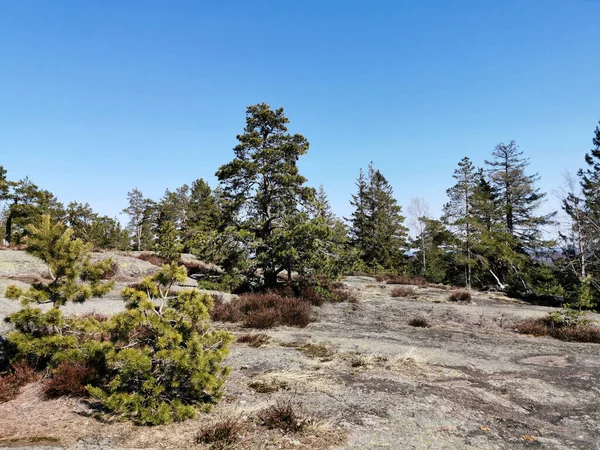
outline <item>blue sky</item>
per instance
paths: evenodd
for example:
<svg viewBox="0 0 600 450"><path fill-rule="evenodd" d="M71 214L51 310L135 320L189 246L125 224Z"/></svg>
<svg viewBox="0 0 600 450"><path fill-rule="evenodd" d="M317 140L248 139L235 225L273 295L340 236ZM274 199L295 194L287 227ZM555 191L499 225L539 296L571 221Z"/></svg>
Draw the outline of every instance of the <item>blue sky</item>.
<svg viewBox="0 0 600 450"><path fill-rule="evenodd" d="M327 1L116 1L21 0L0 2L0 160L13 180L27 175L37 184L54 192L62 202L87 201L100 213L115 216L125 206L127 191L137 185L147 196L158 199L166 188L174 188L202 177L215 186L214 170L232 158L236 135L243 130L245 106L264 101L275 107L283 106L290 120L290 131L305 134L312 147L299 164L310 185L324 185L336 213L346 216L350 213L349 199L359 170L372 160L392 184L399 202L405 206L411 197L424 196L435 215L439 213L456 164L464 155L481 165L498 142L514 139L531 159L531 171L541 174L540 187L549 192L559 185L562 171L580 168L600 117L600 2L583 0ZM551 198L547 209L558 204Z"/></svg>

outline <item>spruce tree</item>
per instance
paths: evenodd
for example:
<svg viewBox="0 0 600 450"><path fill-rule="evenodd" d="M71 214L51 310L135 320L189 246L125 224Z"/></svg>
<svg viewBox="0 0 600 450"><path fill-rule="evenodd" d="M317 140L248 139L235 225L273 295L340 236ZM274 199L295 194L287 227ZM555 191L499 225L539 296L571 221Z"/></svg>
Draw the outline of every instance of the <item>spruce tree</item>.
<svg viewBox="0 0 600 450"><path fill-rule="evenodd" d="M406 243L407 229L404 225L404 218L401 214L401 209L393 195L393 189L385 177L370 163L367 175L361 170L357 181L358 193L352 196L351 205L355 208L351 220L351 235L354 244L359 251L362 259L371 269L383 268L396 270L403 261L403 255L406 249Z"/></svg>
<svg viewBox="0 0 600 450"><path fill-rule="evenodd" d="M581 227L582 241L585 248L584 252L587 256L587 270L585 278L590 286L592 286L595 292L595 296L599 298L600 286L600 127L596 127L593 139L593 148L585 156L586 168L579 171L578 174L581 180L581 190L582 198L579 204L581 217L580 223Z"/></svg>
<svg viewBox="0 0 600 450"><path fill-rule="evenodd" d="M447 190L447 194L449 198L449 202L444 205L444 214L442 218L443 222L452 227L457 234L462 244L462 249L463 257L457 258L457 262L462 263L465 268L465 285L470 289L472 282L472 271L473 257L472 250L473 246L474 220L472 214L472 205L474 192L477 186L477 173L472 163L468 157L464 157L458 164L458 168L454 172L453 177L456 181L455 185Z"/></svg>
<svg viewBox="0 0 600 450"><path fill-rule="evenodd" d="M541 243L542 227L551 223L551 220L555 213L540 216L535 214L547 194L541 192L535 185L539 178L538 174L528 175L524 172L529 164L529 159L523 157L515 141L511 141L507 144L501 143L496 146L492 154L493 159L485 162L488 166L488 174L492 185L501 198L506 230L516 238L523 247L535 250Z"/></svg>

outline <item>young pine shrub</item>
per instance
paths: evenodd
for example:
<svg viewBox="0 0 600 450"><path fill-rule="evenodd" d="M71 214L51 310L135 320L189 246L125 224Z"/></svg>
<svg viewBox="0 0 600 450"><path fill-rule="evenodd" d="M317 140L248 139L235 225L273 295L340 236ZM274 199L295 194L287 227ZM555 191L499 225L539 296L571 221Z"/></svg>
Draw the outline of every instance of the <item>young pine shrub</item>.
<svg viewBox="0 0 600 450"><path fill-rule="evenodd" d="M123 418L128 418L139 424L152 425L164 424L194 417L198 408L207 409L221 398L226 377L230 369L222 364L227 354L232 337L228 332L213 330L210 325L209 312L212 306L212 297L195 290L178 291L176 296L169 295L173 282L186 279L185 267L167 264L156 274L143 280L138 286L125 288L121 294L126 302L126 310L110 319L109 329L110 339L115 347L105 356L110 376L109 382L101 386L87 388L91 395L100 401L106 411Z"/></svg>
<svg viewBox="0 0 600 450"><path fill-rule="evenodd" d="M472 298L471 294L467 291L457 291L452 293L449 297L449 301L456 302L466 302L466 303L470 302Z"/></svg>

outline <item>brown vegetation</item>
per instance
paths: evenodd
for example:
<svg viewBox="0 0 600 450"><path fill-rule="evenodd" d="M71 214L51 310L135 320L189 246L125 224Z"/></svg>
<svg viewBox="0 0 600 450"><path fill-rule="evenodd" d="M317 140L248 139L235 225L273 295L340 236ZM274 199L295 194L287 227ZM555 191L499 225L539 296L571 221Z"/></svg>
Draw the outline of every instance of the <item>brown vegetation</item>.
<svg viewBox="0 0 600 450"><path fill-rule="evenodd" d="M215 301L211 316L213 320L225 322L242 322L245 327L264 329L282 325L304 327L310 323L310 314L311 310L310 303L302 299L285 297L275 293L267 293L265 294L246 294L228 303L220 299Z"/></svg>
<svg viewBox="0 0 600 450"><path fill-rule="evenodd" d="M9 401L15 398L19 393L21 387L38 379L39 375L29 366L22 364L16 364L11 367L11 371L7 375L0 377L0 403Z"/></svg>
<svg viewBox="0 0 600 450"><path fill-rule="evenodd" d="M52 376L44 382L43 389L44 394L49 398L57 398L63 396L87 396L86 386L92 383L98 379L98 375L95 370L84 365L72 362L63 362L57 368L52 371Z"/></svg>
<svg viewBox="0 0 600 450"><path fill-rule="evenodd" d="M416 327L427 328L431 326L426 318L425 318L421 316L417 316L409 320L408 324L411 326Z"/></svg>
<svg viewBox="0 0 600 450"><path fill-rule="evenodd" d="M143 253L139 255L138 254L137 259L138 259L148 262L153 265L158 267L162 267L166 262L164 259L157 256L152 253Z"/></svg>
<svg viewBox="0 0 600 450"><path fill-rule="evenodd" d="M550 316L540 318L525 320L516 324L515 329L518 333L536 336L548 336L565 341L591 343L595 343L600 344L600 327L587 324L573 325L566 325L555 322Z"/></svg>
<svg viewBox="0 0 600 450"><path fill-rule="evenodd" d="M290 400L281 401L260 411L257 415L258 423L269 429L278 429L284 432L298 433L304 430L312 423L316 421L312 418L307 416L298 410Z"/></svg>
<svg viewBox="0 0 600 450"><path fill-rule="evenodd" d="M197 444L209 444L211 449L219 449L231 448L239 439L243 428L241 420L239 417L229 416L214 421L200 431L197 436Z"/></svg>
<svg viewBox="0 0 600 450"><path fill-rule="evenodd" d="M449 300L455 302L470 302L472 298L471 294L467 291L455 291L457 292L453 292L449 297Z"/></svg>
<svg viewBox="0 0 600 450"><path fill-rule="evenodd" d="M247 333L249 334L244 334L237 337L236 342L241 343L246 343L250 347L256 348L266 344L270 340L269 336L263 333Z"/></svg>
<svg viewBox="0 0 600 450"><path fill-rule="evenodd" d="M419 294L412 288L406 287L397 287L391 290L391 296L396 298L398 297L402 297L414 299L418 298Z"/></svg>

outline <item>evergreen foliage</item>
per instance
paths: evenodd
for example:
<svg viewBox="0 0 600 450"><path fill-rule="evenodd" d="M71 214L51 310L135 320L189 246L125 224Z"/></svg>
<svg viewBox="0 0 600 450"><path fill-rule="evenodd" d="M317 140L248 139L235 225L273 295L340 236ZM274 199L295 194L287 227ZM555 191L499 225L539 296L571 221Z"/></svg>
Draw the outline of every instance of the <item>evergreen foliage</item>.
<svg viewBox="0 0 600 450"><path fill-rule="evenodd" d="M408 230L404 225L404 218L401 214L401 209L393 195L393 189L384 176L371 163L366 174L361 170L356 183L358 190L352 197L351 205L355 208L350 221L351 225L350 232L353 244L359 252L361 259L370 270L386 269L396 270L404 263L404 254L407 249L406 239Z"/></svg>
<svg viewBox="0 0 600 450"><path fill-rule="evenodd" d="M107 411L122 418L131 419L140 424L155 425L193 418L198 408L207 409L222 396L224 383L230 369L221 364L228 354L228 346L233 338L229 333L211 329L209 315L213 302L211 297L196 290L172 291L173 283L185 281L186 271L183 266L166 264L156 275L145 279L137 285L124 289L122 295L126 302L126 311L116 315L109 321L107 328L113 348L106 353L106 364L111 377L109 382L99 386L87 388L91 395L100 400Z"/></svg>

